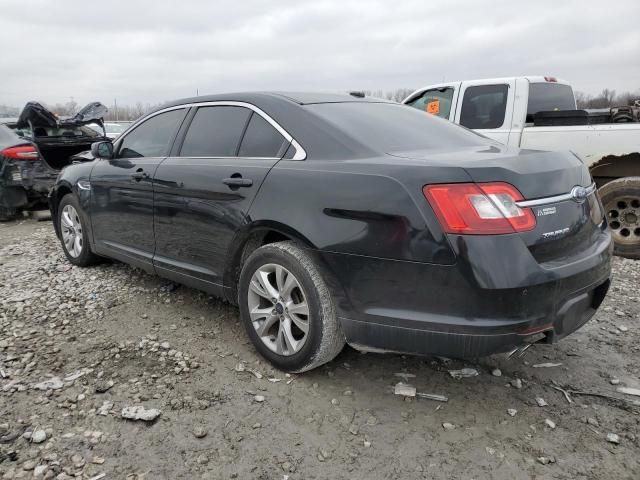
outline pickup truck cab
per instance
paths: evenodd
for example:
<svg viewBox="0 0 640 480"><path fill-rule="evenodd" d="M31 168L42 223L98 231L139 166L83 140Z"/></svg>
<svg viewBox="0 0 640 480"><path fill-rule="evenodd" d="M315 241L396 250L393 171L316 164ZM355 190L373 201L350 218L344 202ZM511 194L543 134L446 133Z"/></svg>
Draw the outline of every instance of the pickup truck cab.
<svg viewBox="0 0 640 480"><path fill-rule="evenodd" d="M640 258L640 127L637 110L627 107L618 115L618 109L595 112L577 110L573 90L568 82L552 77L528 76L451 82L427 86L417 90L406 98L403 103L459 124L506 145L525 149L559 151L570 150L587 165L599 189L615 242L615 253L629 258Z"/></svg>

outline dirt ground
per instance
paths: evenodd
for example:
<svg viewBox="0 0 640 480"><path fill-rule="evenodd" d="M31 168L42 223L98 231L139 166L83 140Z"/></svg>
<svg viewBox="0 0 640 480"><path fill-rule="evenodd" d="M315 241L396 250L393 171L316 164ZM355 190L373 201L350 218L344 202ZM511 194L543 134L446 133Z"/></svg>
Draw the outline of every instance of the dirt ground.
<svg viewBox="0 0 640 480"><path fill-rule="evenodd" d="M361 354L347 347L335 361L307 374L288 376L272 368L254 352L239 321L237 309L198 292L143 273L115 262L87 269L74 268L64 259L50 222L24 221L0 224L0 478L166 479L485 479L640 479L640 397L617 392L620 387L640 388L640 262L615 259L613 286L599 313L583 329L554 346L534 346L521 358L506 359L503 355L480 359L477 363L393 355ZM404 398L393 393L394 384L406 380L421 392L448 396L448 402ZM158 417L153 421L123 419L123 408L139 405ZM474 367L480 375L456 380L448 370ZM611 397L607 398L571 393L569 399L555 387Z"/></svg>

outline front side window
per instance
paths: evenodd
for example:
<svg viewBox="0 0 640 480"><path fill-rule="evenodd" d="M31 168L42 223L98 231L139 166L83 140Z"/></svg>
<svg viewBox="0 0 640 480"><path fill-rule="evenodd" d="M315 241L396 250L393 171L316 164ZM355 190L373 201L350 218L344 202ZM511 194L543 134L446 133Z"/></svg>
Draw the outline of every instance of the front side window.
<svg viewBox="0 0 640 480"><path fill-rule="evenodd" d="M444 87L426 91L416 98L406 104L410 106L438 116L442 118L449 119L454 91L453 87Z"/></svg>
<svg viewBox="0 0 640 480"><path fill-rule="evenodd" d="M162 157L168 155L172 143L176 132L180 126L185 114L185 109L178 109L162 113L154 116L143 122L127 135L120 144L117 157L122 158L155 157Z"/></svg>
<svg viewBox="0 0 640 480"><path fill-rule="evenodd" d="M463 99L460 121L460 124L471 129L493 129L501 127L504 122L507 102L508 90L508 85L482 85L469 87L465 91Z"/></svg>
<svg viewBox="0 0 640 480"><path fill-rule="evenodd" d="M275 158L279 156L286 140L273 126L257 113L253 113L248 125L239 150L238 156L243 157L258 157Z"/></svg>
<svg viewBox="0 0 640 480"><path fill-rule="evenodd" d="M241 138L252 111L244 107L230 106L199 107L190 125L186 135L179 156L188 157L231 157L236 156Z"/></svg>

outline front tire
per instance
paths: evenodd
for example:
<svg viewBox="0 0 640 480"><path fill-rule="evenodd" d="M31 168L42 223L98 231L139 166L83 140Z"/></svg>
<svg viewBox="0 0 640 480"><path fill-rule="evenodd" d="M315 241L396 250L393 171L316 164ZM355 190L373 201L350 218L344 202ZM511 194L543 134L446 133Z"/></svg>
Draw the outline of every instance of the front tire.
<svg viewBox="0 0 640 480"><path fill-rule="evenodd" d="M72 194L67 194L62 199L58 206L57 213L57 219L61 240L63 250L69 262L75 265L83 267L89 266L98 262L100 258L91 251L87 226L89 222L87 217L81 208L78 199Z"/></svg>
<svg viewBox="0 0 640 480"><path fill-rule="evenodd" d="M239 283L238 300L240 315L249 336L256 349L278 369L297 373L307 371L330 361L341 351L345 343L344 336L340 328L331 294L316 262L308 253L293 242L285 241L266 245L255 250L243 265Z"/></svg>
<svg viewBox="0 0 640 480"><path fill-rule="evenodd" d="M599 191L604 208L607 221L614 240L614 255L634 259L640 259L640 177L624 177L612 181L602 186Z"/></svg>

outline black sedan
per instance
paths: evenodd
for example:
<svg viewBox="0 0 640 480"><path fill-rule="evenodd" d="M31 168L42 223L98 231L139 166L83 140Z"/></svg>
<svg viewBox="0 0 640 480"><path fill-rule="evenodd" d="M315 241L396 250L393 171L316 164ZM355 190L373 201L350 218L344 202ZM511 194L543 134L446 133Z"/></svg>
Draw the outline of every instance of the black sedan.
<svg viewBox="0 0 640 480"><path fill-rule="evenodd" d="M324 94L251 93L200 97L173 102L137 121L113 143L100 141L92 146L93 161L65 167L49 197L56 230L70 263L87 267L102 257L114 258L184 284L207 291L239 306L241 317L256 348L277 367L289 371L306 371L333 359L346 343L360 350L477 357L540 341L552 342L576 330L593 316L608 290L612 244L597 194L587 169L573 154L512 150L451 123L399 104L353 95Z"/></svg>

